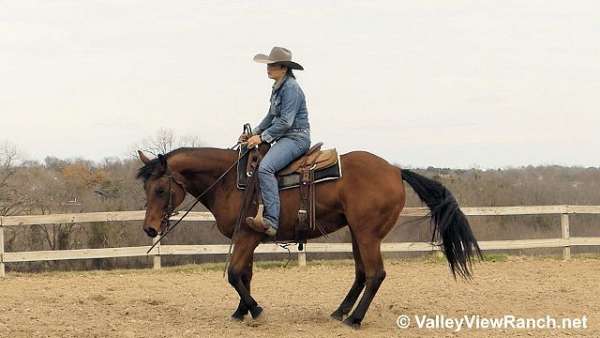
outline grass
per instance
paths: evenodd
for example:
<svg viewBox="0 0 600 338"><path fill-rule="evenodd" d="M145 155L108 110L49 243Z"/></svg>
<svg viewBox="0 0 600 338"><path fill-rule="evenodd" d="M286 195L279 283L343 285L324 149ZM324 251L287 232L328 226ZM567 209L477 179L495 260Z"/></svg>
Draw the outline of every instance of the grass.
<svg viewBox="0 0 600 338"><path fill-rule="evenodd" d="M483 252L481 261L484 262L504 262L508 260L509 256L510 255L499 253L484 253ZM440 253L441 254L435 254L430 257L430 261L437 263L446 263L446 259L444 255Z"/></svg>
<svg viewBox="0 0 600 338"><path fill-rule="evenodd" d="M104 270L49 271L39 272L9 272L6 277L25 277L29 278L35 276L63 277L68 276L90 277L106 275L147 274L178 273L221 272L225 269L225 262L218 262L216 263L190 264L174 266L164 266L159 270L154 270L150 268L139 268ZM537 255L533 256L511 255L504 253L484 253L482 262L489 263L529 260L562 260L562 256L552 255L551 256ZM392 258L384 258L385 265L413 263L438 264L447 264L446 260L444 256L441 252L432 252L431 254L414 257ZM288 263L288 259L275 261L255 261L254 266L256 271L278 269L298 269L298 263L294 256ZM315 267L340 266L354 266L354 261L350 259L331 259L329 260L310 260L306 263L308 268ZM587 260L591 259L600 260L600 255L596 254L584 253L586 254L573 254L571 259L576 260L580 259Z"/></svg>
<svg viewBox="0 0 600 338"><path fill-rule="evenodd" d="M498 253L483 253L483 261L486 262L504 262L508 260L509 256L508 254Z"/></svg>

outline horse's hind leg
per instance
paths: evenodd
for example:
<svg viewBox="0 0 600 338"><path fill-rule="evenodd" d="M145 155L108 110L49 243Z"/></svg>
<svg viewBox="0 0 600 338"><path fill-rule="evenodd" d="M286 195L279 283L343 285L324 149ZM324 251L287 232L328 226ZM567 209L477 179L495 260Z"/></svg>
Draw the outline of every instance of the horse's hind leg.
<svg viewBox="0 0 600 338"><path fill-rule="evenodd" d="M351 310L363 289L364 289L366 279L364 269L359 250L355 237L351 229L353 255L355 263L355 279L348 293L338 308L331 315L331 317L337 320L343 320L343 316L347 315Z"/></svg>
<svg viewBox="0 0 600 338"><path fill-rule="evenodd" d="M381 239L374 236L369 236L367 231L366 235L357 237L357 242L364 267L366 277L365 290L357 306L349 317L342 322L354 328L360 327L362 321L370 305L385 277L386 273L383 267L383 262L380 250L380 245Z"/></svg>

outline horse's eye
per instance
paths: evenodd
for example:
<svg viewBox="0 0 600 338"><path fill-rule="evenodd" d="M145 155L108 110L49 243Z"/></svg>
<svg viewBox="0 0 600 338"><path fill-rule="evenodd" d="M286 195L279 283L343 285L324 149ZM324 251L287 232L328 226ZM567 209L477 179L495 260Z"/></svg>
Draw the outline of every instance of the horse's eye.
<svg viewBox="0 0 600 338"><path fill-rule="evenodd" d="M159 195L160 195L164 194L165 190L162 188L157 188L156 190L156 194Z"/></svg>

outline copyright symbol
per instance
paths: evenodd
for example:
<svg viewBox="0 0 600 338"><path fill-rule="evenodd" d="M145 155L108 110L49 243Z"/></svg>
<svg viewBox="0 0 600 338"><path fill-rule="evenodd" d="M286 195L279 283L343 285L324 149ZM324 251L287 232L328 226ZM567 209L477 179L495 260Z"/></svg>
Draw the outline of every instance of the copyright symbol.
<svg viewBox="0 0 600 338"><path fill-rule="evenodd" d="M409 327L410 325L410 320L409 316L405 315L401 315L397 318L396 322L397 326L402 329L405 329Z"/></svg>

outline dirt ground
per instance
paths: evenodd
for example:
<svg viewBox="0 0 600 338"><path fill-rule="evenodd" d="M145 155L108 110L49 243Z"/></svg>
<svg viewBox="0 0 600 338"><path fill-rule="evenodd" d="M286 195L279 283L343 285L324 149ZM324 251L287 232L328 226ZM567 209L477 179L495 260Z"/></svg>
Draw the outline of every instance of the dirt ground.
<svg viewBox="0 0 600 338"><path fill-rule="evenodd" d="M23 274L9 273L6 279L0 281L0 337L52 336L71 337L226 337L230 336L267 337L357 337L488 336L600 336L600 260L596 258L577 258L568 262L550 258L507 257L502 261L478 263L475 267L475 278L470 282L454 281L443 263L430 259L386 260L387 277L373 302L360 330L353 330L330 318L329 314L338 306L353 281L353 266L350 261L312 262L305 268L264 265L256 268L252 287L253 295L266 311L257 322L248 317L244 322L234 322L229 317L237 305L238 297L223 277L221 267L208 265L165 268L159 271L148 270L130 270ZM557 318L580 318L587 315L587 329L463 329L457 333L451 329L436 329L417 328L413 322L408 329L399 329L395 322L400 315L423 316L443 315L450 318L461 318L466 315L494 318L510 315L527 318L542 318L547 315Z"/></svg>

